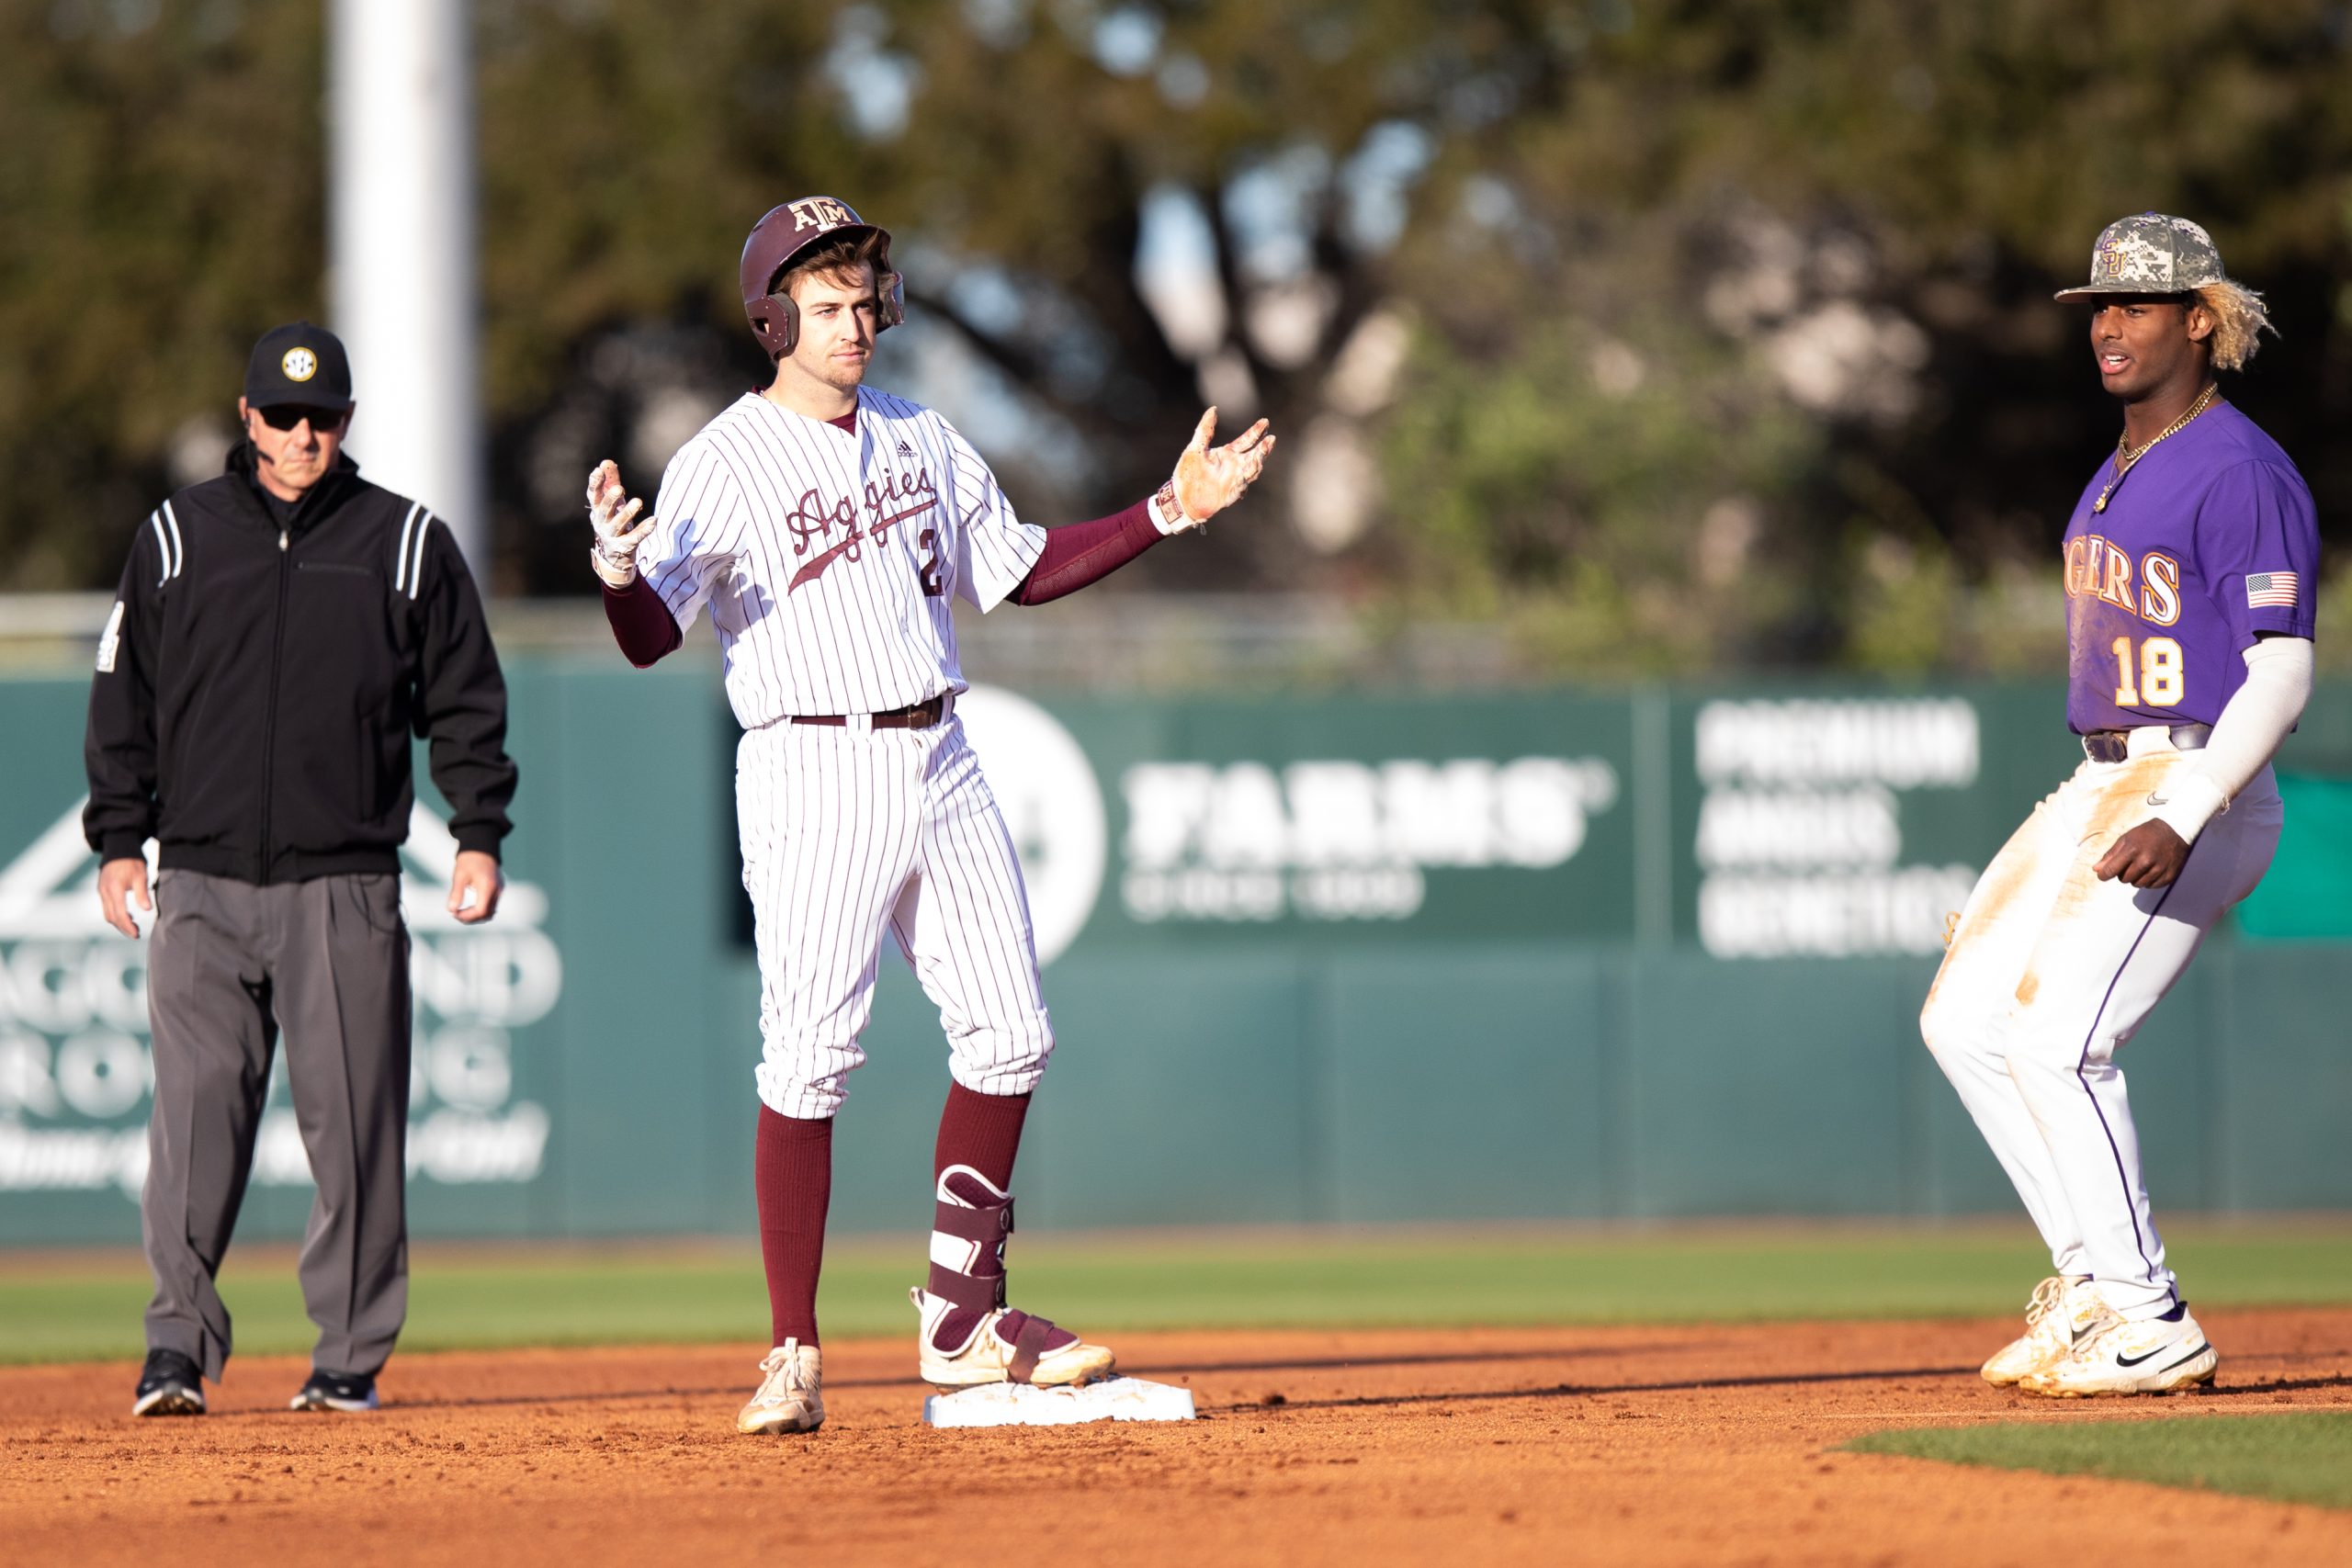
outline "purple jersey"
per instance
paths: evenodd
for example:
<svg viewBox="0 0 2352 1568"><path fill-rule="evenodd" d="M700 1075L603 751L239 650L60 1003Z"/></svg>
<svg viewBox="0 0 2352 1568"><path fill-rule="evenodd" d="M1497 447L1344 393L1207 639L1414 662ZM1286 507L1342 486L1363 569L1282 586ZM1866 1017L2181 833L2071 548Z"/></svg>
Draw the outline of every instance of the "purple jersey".
<svg viewBox="0 0 2352 1568"><path fill-rule="evenodd" d="M2085 489L2065 531L2064 558L2070 642L2069 725L2076 732L2188 722L2212 723L2247 674L2241 656L2261 632L2312 638L2319 550L2314 505L2304 481L2281 448L2233 406L2219 400L2184 428L2152 448L2114 489L2102 513L2093 504L2116 472L2111 455Z"/></svg>

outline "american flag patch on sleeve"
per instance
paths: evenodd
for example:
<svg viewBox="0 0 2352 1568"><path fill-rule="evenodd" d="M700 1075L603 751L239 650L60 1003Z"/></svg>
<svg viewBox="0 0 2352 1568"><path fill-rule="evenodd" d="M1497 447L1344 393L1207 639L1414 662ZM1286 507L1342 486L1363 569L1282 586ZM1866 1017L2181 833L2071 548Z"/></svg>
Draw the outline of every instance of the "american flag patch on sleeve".
<svg viewBox="0 0 2352 1568"><path fill-rule="evenodd" d="M2275 607L2295 607L2298 602L2298 575L2290 571L2248 574L2245 579L2248 608Z"/></svg>

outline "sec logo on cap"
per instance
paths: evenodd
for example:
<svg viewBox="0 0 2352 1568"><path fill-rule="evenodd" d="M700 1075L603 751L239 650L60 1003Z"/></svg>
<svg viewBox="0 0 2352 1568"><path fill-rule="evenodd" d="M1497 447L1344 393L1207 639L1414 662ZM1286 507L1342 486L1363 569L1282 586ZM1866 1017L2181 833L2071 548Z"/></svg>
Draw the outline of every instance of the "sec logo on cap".
<svg viewBox="0 0 2352 1568"><path fill-rule="evenodd" d="M306 382L315 375L319 367L319 362L315 354L306 347L298 346L288 351L281 358L281 369L288 379L295 382Z"/></svg>

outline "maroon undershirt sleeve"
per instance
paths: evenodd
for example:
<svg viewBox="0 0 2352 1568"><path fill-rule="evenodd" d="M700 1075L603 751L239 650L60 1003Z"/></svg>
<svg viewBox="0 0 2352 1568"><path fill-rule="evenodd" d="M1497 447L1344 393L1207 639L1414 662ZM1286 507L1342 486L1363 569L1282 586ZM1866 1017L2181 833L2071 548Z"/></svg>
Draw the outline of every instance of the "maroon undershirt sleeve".
<svg viewBox="0 0 2352 1568"><path fill-rule="evenodd" d="M605 584L603 589L604 608L618 646L634 667L647 668L682 645L683 634L660 595L641 575L625 590L616 591Z"/></svg>
<svg viewBox="0 0 2352 1568"><path fill-rule="evenodd" d="M1025 606L1039 604L1069 594L1093 582L1142 554L1164 537L1150 516L1148 502L1140 502L1111 516L1048 530L1044 551L1021 585L1008 598Z"/></svg>

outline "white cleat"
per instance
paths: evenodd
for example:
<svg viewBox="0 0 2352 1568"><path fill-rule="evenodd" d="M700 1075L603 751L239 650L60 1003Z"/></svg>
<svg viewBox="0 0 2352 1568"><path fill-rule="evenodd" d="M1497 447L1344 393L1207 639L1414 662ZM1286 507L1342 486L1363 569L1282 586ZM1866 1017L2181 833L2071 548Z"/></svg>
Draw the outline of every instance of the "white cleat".
<svg viewBox="0 0 2352 1568"><path fill-rule="evenodd" d="M1000 1308L985 1313L959 1348L945 1352L935 1346L936 1328L956 1304L918 1287L909 1292L920 1314L919 1366L921 1380L936 1387L953 1389L1003 1382L1022 1382L1042 1387L1078 1386L1110 1376L1116 1363L1112 1349L1082 1341L1044 1318ZM1067 1336L1069 1342L1048 1348L1054 1339Z"/></svg>
<svg viewBox="0 0 2352 1568"><path fill-rule="evenodd" d="M2109 1309L2090 1280L2053 1276L2040 1282L2026 1307L2027 1333L1997 1352L1984 1364L1980 1373L1986 1382L1996 1386L2012 1386L2066 1359L2075 1348L2109 1324L2121 1321Z"/></svg>
<svg viewBox="0 0 2352 1568"><path fill-rule="evenodd" d="M821 1399L820 1348L790 1339L775 1348L759 1364L764 1379L750 1402L740 1412L737 1420L739 1433L761 1435L814 1431L824 1422L824 1410Z"/></svg>
<svg viewBox="0 0 2352 1568"><path fill-rule="evenodd" d="M2167 1393L2213 1381L2218 1365L2218 1354L2183 1303L2177 1318L2112 1322L2091 1337L2058 1365L2023 1379L2019 1388L2037 1394L2059 1398Z"/></svg>

